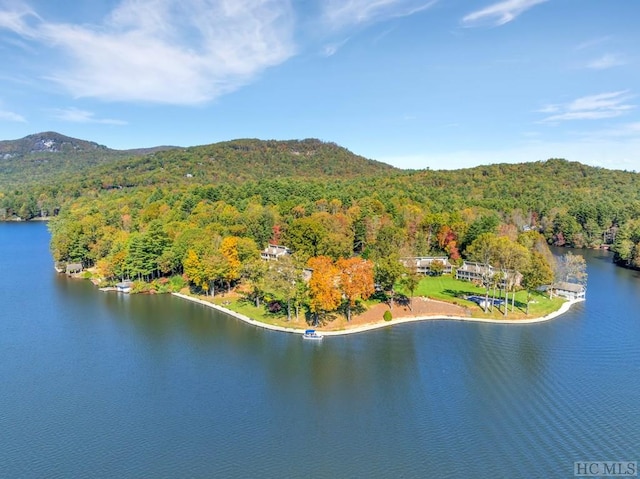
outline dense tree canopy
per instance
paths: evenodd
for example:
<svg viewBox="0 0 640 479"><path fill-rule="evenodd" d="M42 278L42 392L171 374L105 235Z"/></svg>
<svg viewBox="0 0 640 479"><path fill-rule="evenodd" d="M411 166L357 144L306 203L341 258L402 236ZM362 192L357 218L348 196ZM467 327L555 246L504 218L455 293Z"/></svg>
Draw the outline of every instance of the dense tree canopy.
<svg viewBox="0 0 640 479"><path fill-rule="evenodd" d="M374 282L393 299L398 281L409 291L415 286L415 274L399 262L407 256L446 255L455 266L467 259L493 265L500 274L483 279L487 297L499 278L515 293L515 270L522 274L522 286L531 291L547 281L555 265L547 245L582 247L610 246L619 264L640 269L640 178L637 173L607 170L556 159L536 163L491 165L456 171L403 171L362 158L334 144L311 140L285 142L250 140L237 141L96 162L79 172L67 167L26 186L12 173L0 178L0 218L53 216L51 248L56 261L77 262L96 267L107 280L136 279L148 280L180 274L196 289L211 295L238 286L258 305L261 301L282 303L289 317L303 305L317 315L344 306L347 316L358 301L371 295ZM288 246L295 254L290 260L266 265L259 261L259 251L270 243ZM561 276L582 282L579 260L567 265ZM303 281L305 266L313 270L311 282Z"/></svg>

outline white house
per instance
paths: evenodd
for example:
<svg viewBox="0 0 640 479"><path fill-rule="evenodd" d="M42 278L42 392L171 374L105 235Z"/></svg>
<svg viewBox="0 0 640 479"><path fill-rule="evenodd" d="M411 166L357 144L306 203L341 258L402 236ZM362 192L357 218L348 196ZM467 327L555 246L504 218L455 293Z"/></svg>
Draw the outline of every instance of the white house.
<svg viewBox="0 0 640 479"><path fill-rule="evenodd" d="M117 292L128 293L130 293L131 290L133 285L133 282L129 280L125 280L121 282L120 282L115 285L116 289Z"/></svg>
<svg viewBox="0 0 640 479"><path fill-rule="evenodd" d="M552 285L552 289L557 296L563 297L571 300L584 299L586 294L586 290L585 286L580 284L574 283L565 282L561 282Z"/></svg>
<svg viewBox="0 0 640 479"><path fill-rule="evenodd" d="M493 266L481 263L464 261L462 266L456 270L456 279L474 282L482 281L486 278L490 278L501 270L494 268ZM522 274L517 271L509 270L511 271L506 271L510 284L520 285L522 278ZM499 283L499 287L504 288L507 281L503 278Z"/></svg>
<svg viewBox="0 0 640 479"><path fill-rule="evenodd" d="M277 260L284 256L291 254L291 250L285 246L273 245L269 244L261 253L261 258L265 260Z"/></svg>
<svg viewBox="0 0 640 479"><path fill-rule="evenodd" d="M412 257L402 258L401 261L406 267L415 267L417 272L425 275L430 273L431 269L431 265L435 262L439 262L443 265L442 273L449 274L452 272L452 266L449 262L448 258L445 256L433 257L430 256L426 257Z"/></svg>

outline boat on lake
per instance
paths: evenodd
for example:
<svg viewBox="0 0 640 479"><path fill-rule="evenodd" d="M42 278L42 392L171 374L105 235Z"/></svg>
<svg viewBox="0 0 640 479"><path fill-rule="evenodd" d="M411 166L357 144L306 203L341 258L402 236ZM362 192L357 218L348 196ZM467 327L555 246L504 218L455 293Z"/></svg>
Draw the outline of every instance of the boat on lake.
<svg viewBox="0 0 640 479"><path fill-rule="evenodd" d="M319 334L316 330L312 329L306 329L303 335L303 339L320 340L323 338L323 335Z"/></svg>

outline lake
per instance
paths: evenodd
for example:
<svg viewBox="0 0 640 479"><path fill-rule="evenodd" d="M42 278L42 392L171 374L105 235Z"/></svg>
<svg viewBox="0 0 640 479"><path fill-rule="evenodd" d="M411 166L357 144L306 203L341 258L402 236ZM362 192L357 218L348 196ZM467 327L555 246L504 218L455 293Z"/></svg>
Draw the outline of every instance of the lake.
<svg viewBox="0 0 640 479"><path fill-rule="evenodd" d="M55 273L48 247L49 235L45 224L0 223L0 477L21 478L116 477L120 478L379 477L418 478L573 477L574 461L640 461L640 274L615 267L605 251L585 251L589 276L587 300L551 322L523 325L503 325L438 321L406 324L351 336L325 338L322 342L304 341L300 336L259 329L208 308L167 295L145 296L101 292L87 281L69 279Z"/></svg>

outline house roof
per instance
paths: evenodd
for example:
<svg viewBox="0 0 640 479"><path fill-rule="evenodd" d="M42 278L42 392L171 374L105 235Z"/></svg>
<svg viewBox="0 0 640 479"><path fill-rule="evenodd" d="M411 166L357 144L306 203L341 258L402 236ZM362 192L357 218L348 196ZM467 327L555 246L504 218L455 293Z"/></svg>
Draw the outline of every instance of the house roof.
<svg viewBox="0 0 640 479"><path fill-rule="evenodd" d="M558 289L571 292L578 293L584 291L584 286L580 284L574 283L564 282L560 282L553 285L553 286L556 290Z"/></svg>

